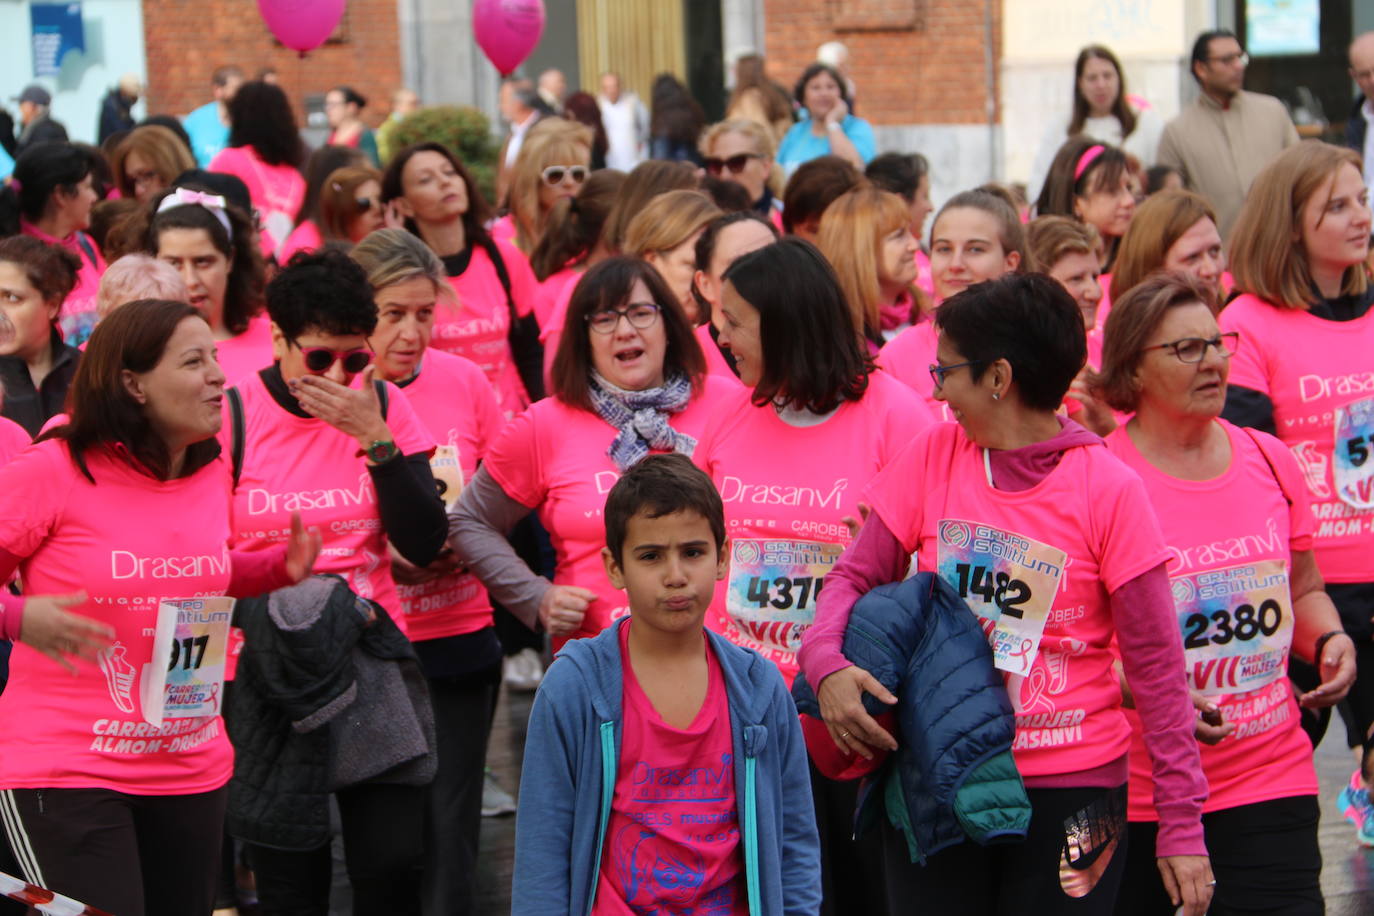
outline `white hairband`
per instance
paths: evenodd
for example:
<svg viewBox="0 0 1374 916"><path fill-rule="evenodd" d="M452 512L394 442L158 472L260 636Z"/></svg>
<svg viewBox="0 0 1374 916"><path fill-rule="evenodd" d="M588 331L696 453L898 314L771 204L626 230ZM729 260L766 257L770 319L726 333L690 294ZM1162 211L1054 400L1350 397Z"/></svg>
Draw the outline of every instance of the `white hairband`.
<svg viewBox="0 0 1374 916"><path fill-rule="evenodd" d="M157 211L159 213L182 206L200 206L210 211L222 225L231 243L233 239L233 230L226 211L226 202L223 196L209 194L182 187L178 187L160 202Z"/></svg>

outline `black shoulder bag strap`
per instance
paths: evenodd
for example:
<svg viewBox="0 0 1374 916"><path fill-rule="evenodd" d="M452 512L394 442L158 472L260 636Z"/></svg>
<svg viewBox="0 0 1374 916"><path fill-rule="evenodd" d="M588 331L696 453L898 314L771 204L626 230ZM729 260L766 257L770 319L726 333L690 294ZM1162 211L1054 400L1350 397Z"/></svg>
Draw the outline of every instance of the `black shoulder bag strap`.
<svg viewBox="0 0 1374 916"><path fill-rule="evenodd" d="M534 315L520 316L513 299L512 285L506 265L494 240L487 239L482 243L492 262L505 293L509 315L508 339L517 370L531 402L541 400L545 395L543 372L543 347L539 339L540 330Z"/></svg>

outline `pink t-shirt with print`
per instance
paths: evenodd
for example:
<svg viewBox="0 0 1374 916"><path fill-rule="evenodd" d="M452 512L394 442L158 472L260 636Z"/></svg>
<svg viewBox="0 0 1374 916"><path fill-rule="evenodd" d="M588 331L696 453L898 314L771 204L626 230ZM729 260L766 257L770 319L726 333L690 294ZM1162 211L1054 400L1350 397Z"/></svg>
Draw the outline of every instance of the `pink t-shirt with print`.
<svg viewBox="0 0 1374 916"><path fill-rule="evenodd" d="M1283 445L1268 434L1253 432L1268 447L1267 459L1251 434L1219 419L1231 442L1232 464L1221 476L1205 481L1182 480L1163 473L1143 457L1123 426L1106 438L1108 448L1140 476L1160 522L1170 555L1168 566L1189 661L1190 687L1207 690L1236 732L1215 745L1198 744L1210 791L1204 812L1318 792L1311 745L1301 727L1298 707L1286 671L1292 639L1292 603L1287 580L1291 552L1311 549L1314 523L1301 472ZM1129 819L1156 822L1150 761L1137 713L1125 710L1132 727L1130 762ZM1221 692L1217 682L1234 683L1246 668L1266 671L1269 682L1241 692ZM1224 598L1202 600L1197 597L1203 589L1229 592Z"/></svg>
<svg viewBox="0 0 1374 916"><path fill-rule="evenodd" d="M455 504L461 492L461 486L473 476L504 423L483 372L469 360L431 349L424 354L418 376L402 386L406 398L436 443L431 465L447 508ZM397 590L411 640L418 641L474 632L492 624L492 607L486 591L475 575L465 572L448 575L417 585L396 584Z"/></svg>
<svg viewBox="0 0 1374 916"><path fill-rule="evenodd" d="M1003 670L1017 723L1013 752L1019 770L1024 777L1053 776L1097 769L1121 758L1129 750L1130 728L1121 710L1121 694L1113 663L1110 593L1166 560L1168 554L1140 479L1101 445L1069 447L1059 464L1035 486L1020 492L997 491L987 481L983 453L955 423L940 423L921 435L871 482L864 499L907 551L917 551L919 570L940 573L975 609L996 603L1016 608L1014 625L1045 621L1042 635L1018 636L1002 644L1011 667L1034 659L1022 673Z"/></svg>
<svg viewBox="0 0 1374 916"><path fill-rule="evenodd" d="M1374 370L1369 355L1374 349L1374 310L1352 321L1328 321L1301 310L1279 309L1247 293L1233 300L1218 318L1221 330L1241 333L1240 345L1231 360L1229 382L1263 393L1271 399L1278 438L1293 452L1310 492L1317 525L1313 549L1325 580L1338 583L1374 581L1374 512L1355 504L1374 504L1370 474L1374 465L1361 460L1371 432L1337 430L1337 413L1364 416L1363 429L1374 410Z"/></svg>
<svg viewBox="0 0 1374 916"><path fill-rule="evenodd" d="M159 600L225 595L230 580L229 527L229 470L219 459L186 478L163 482L141 472L111 452L92 448L84 456L94 484L73 465L65 442L46 439L0 469L0 548L23 559L19 570L29 594L60 595L86 590L90 600L69 610L114 627L115 639L96 664L78 662L76 675L21 642L14 644L8 685L0 699L0 727L11 737L10 752L0 754L0 788L103 788L140 795L188 794L213 790L228 782L233 754L219 716L169 719L158 729L144 722L139 686L153 660L153 635Z"/></svg>
<svg viewBox="0 0 1374 916"><path fill-rule="evenodd" d="M596 414L568 406L552 396L533 405L507 425L488 454L483 466L509 497L536 511L550 535L556 556L554 584L584 587L598 594L573 638L597 635L609 624L629 613L625 593L612 585L605 573L600 553L605 544L603 509L607 495L621 474L607 452L619 432ZM719 381L708 378L684 411L670 418L670 425L678 432L699 439L713 410L725 393ZM554 639L555 649L567 640Z"/></svg>
<svg viewBox="0 0 1374 916"><path fill-rule="evenodd" d="M789 685L797 674L796 650L815 613L815 600L824 578L852 538L843 518L860 518L858 506L867 483L933 421L917 395L879 371L871 376L862 400L845 403L825 421L813 426L794 426L782 420L773 406L757 407L750 402L752 391L737 383L720 403L692 458L711 476L722 496L731 548L731 566L727 582L716 590L706 624L739 645L753 649L776 664Z"/></svg>
<svg viewBox="0 0 1374 916"><path fill-rule="evenodd" d="M730 714L721 665L702 635L709 673L706 696L694 720L684 729L666 723L638 682L628 652L629 621L619 629L622 664L622 721L620 754L593 910L594 916L635 916L646 913L708 913L717 916L746 916L748 905L734 772L734 756Z"/></svg>
<svg viewBox="0 0 1374 916"><path fill-rule="evenodd" d="M217 341L215 345L218 363L226 378L226 387L231 387L254 375L259 371L272 365L275 359L271 335L271 322L266 314L259 314L251 319L247 328L244 332L231 338Z"/></svg>
<svg viewBox="0 0 1374 916"><path fill-rule="evenodd" d="M297 169L285 164L269 165L249 146L224 148L210 162L209 171L227 173L239 177L248 188L252 204L258 211L262 226L260 237L261 247L264 257L271 257L291 233L306 192L305 179Z"/></svg>
<svg viewBox="0 0 1374 916"><path fill-rule="evenodd" d="M505 291L489 255L482 246L474 246L469 263L463 275L448 278L457 294L457 305L440 300L436 313L431 348L468 358L480 367L493 387L502 413L509 418L528 406L528 398L514 361L509 341L511 319ZM511 293L518 316L530 315L538 294L538 285L525 255L511 244L498 241L497 246L511 282Z"/></svg>
<svg viewBox="0 0 1374 916"><path fill-rule="evenodd" d="M299 511L305 527L317 526L323 538L323 547L314 567L314 573L335 573L345 578L353 591L382 605L404 631L406 626L391 574L391 563L372 481L356 440L321 420L297 416L283 409L274 399L259 376L254 375L237 386L243 398L245 433L242 471L233 498L232 545L239 550L266 549L289 538L292 512ZM428 454L434 441L401 391L390 385L386 422L400 451L405 455ZM231 427L228 398L220 439L226 455L231 452Z"/></svg>
<svg viewBox="0 0 1374 916"><path fill-rule="evenodd" d="M64 299L59 315L58 326L64 342L71 346L80 346L89 338L97 321L96 307L100 282L107 265L95 240L83 232L74 232L63 240L46 233L27 221L21 221L21 231L46 243L63 248L80 258L81 266L77 275L77 282L71 293Z"/></svg>

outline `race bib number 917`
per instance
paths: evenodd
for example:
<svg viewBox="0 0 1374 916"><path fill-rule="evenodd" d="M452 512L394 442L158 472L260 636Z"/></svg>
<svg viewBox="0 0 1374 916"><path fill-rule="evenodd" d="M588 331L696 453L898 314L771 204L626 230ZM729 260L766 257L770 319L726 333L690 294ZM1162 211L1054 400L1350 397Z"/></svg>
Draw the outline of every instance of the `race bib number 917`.
<svg viewBox="0 0 1374 916"><path fill-rule="evenodd" d="M799 647L801 636L814 620L816 601L827 576L843 550L842 545L812 541L765 539L735 539L733 543L726 601L728 615L747 637L770 648L793 652Z"/></svg>
<svg viewBox="0 0 1374 916"><path fill-rule="evenodd" d="M230 625L235 599L226 597L193 598L160 601L154 640L153 657L142 680L142 704L145 721L157 727L166 719L211 716L220 714Z"/></svg>
<svg viewBox="0 0 1374 916"><path fill-rule="evenodd" d="M1284 675L1292 641L1294 620L1286 568L1282 560L1269 560L1217 570L1210 570L1171 578L1171 587L1183 639L1189 686L1209 696L1246 692L1261 688Z"/></svg>
<svg viewBox="0 0 1374 916"><path fill-rule="evenodd" d="M1000 670L1021 675L1029 672L1038 654L1038 647L1055 596L1059 589L1067 557L1063 551L1021 535L971 521L945 519L938 523L938 574L955 589L979 619L992 647L995 666Z"/></svg>

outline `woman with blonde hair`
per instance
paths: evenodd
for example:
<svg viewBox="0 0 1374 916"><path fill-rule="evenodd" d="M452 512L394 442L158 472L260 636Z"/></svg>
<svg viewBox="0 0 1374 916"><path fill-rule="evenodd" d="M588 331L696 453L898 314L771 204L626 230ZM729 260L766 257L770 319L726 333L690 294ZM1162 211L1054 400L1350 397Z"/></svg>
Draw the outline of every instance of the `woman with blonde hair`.
<svg viewBox="0 0 1374 916"><path fill-rule="evenodd" d="M111 157L110 164L116 186L123 197L145 203L153 196L171 185L176 178L184 172L197 167L189 149L169 128L155 125L137 127L117 145Z"/></svg>
<svg viewBox="0 0 1374 916"><path fill-rule="evenodd" d="M898 195L870 187L860 187L837 198L826 210L820 222L818 246L834 268L846 299L854 313L855 325L868 344L869 355L874 355L884 342L923 317L923 298L915 290L917 241L910 231L910 214L907 205Z"/></svg>
<svg viewBox="0 0 1374 916"><path fill-rule="evenodd" d="M723 213L706 195L698 191L678 190L659 195L628 225L622 254L646 261L658 271L693 325L700 323L703 318L691 290L695 266L695 244L704 227Z"/></svg>
<svg viewBox="0 0 1374 916"><path fill-rule="evenodd" d="M1374 400L1368 393L1370 353L1374 348L1374 295L1365 273L1371 230L1371 215L1358 152L1316 141L1303 141L1280 154L1256 177L1230 236L1230 255L1238 295L1219 316L1221 332L1238 332L1242 344L1230 361L1230 379L1223 419L1276 434L1299 460L1318 521L1314 542L1317 563L1345 630L1356 643L1357 677L1347 699L1354 728L1348 730L1351 747L1365 745L1365 777L1370 774L1373 747L1368 737L1374 714L1374 534L1368 521L1374 504L1374 462L1368 462L1374 426ZM1342 807L1364 818L1362 837L1373 840L1367 786L1357 769L1342 797ZM1294 681L1305 684L1300 667Z"/></svg>
<svg viewBox="0 0 1374 916"><path fill-rule="evenodd" d="M1155 193L1141 203L1119 245L1116 262L1102 304L1098 311L1097 327L1104 327L1112 298L1119 298L1156 270L1164 269L1187 274L1220 293L1230 287L1230 275L1226 271L1226 256L1218 229L1215 212L1206 199L1197 193L1184 190L1166 190Z"/></svg>
<svg viewBox="0 0 1374 916"><path fill-rule="evenodd" d="M492 231L494 238L511 241L526 254L533 252L544 232L549 213L558 200L575 196L589 174L593 133L590 128L576 122L559 118L547 118L537 123L525 138L511 172L511 180L504 205L509 213L493 225Z"/></svg>
<svg viewBox="0 0 1374 916"><path fill-rule="evenodd" d="M754 210L781 227L781 170L774 165L775 143L768 131L755 120L738 118L714 123L704 131L699 141L704 167L709 174L738 184L747 191Z"/></svg>

